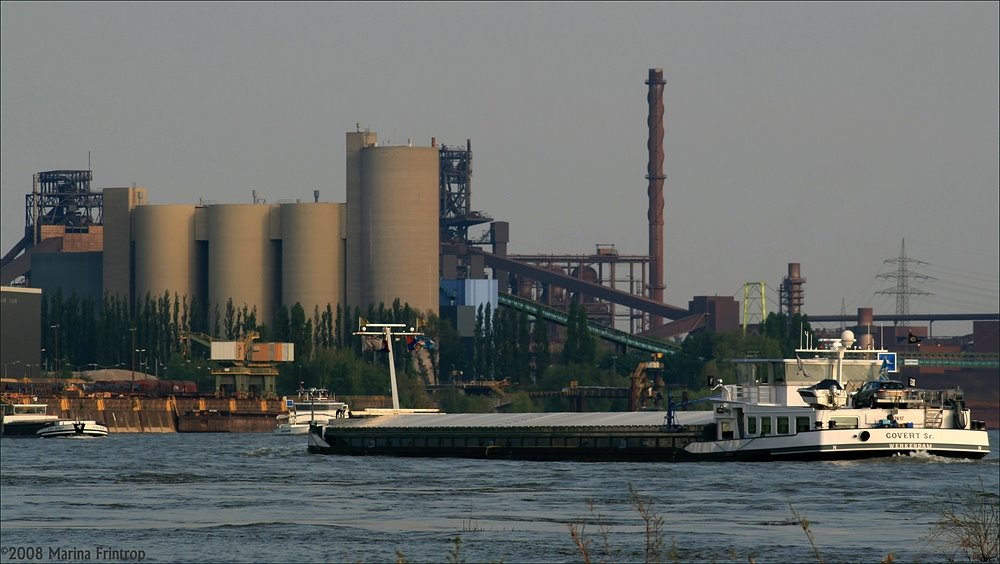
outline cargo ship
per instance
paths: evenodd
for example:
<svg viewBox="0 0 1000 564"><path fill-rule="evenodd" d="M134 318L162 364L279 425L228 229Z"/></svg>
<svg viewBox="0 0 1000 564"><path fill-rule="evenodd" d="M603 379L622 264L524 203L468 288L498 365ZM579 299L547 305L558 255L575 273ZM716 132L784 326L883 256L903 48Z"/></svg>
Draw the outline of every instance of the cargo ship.
<svg viewBox="0 0 1000 564"><path fill-rule="evenodd" d="M715 386L717 394L708 399L710 411L678 411L679 405L668 398L666 410L607 413L449 414L434 413L389 413L376 417L332 419L310 425L307 446L309 453L328 454L444 457L496 459L606 461L661 461L738 460L742 461L854 459L925 453L946 457L981 459L991 452L985 422L973 419L960 390L925 390L905 385L895 393L896 386L866 386L870 382L892 382L894 354L884 350L855 349L853 332L845 330L839 339L826 339L817 347L796 350L796 359L745 359L737 362L737 384ZM864 404L856 401L864 389Z"/></svg>

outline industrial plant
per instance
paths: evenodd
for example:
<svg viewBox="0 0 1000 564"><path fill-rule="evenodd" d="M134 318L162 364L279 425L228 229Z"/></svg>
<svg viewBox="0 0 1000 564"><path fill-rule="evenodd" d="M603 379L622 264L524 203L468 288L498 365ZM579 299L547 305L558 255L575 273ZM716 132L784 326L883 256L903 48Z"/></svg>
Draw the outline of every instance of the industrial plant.
<svg viewBox="0 0 1000 564"><path fill-rule="evenodd" d="M36 290L9 293L29 302L55 290L100 302L103 295L119 296L132 305L144 296L176 295L217 309L230 303L252 309L260 323L271 324L280 307L298 304L307 312L332 306L358 307L399 302L418 312L432 312L452 322L461 337L471 337L479 306L512 307L559 325L572 300L581 304L601 337L622 346L667 353L685 336L698 330L730 331L746 325L756 303L764 320L764 298L749 285L741 307L732 296L695 296L684 306L664 304L666 259L663 244L664 211L663 70L654 67L648 73L648 156L647 177L649 248L645 254L623 254L613 245L596 245L592 253L580 255L508 255L509 223L476 210L472 201L473 155L471 139L460 145L446 145L431 137L427 146L380 144L376 132L358 128L345 134L346 203L322 202L316 190L311 201L266 202L254 193L250 203L217 203L208 200L182 205L156 205L154 192L142 186L93 188L91 170L38 171L25 198L24 237L1 259L0 284ZM792 262L780 285L780 309L790 315L803 312L805 279L799 263ZM14 337L12 316L5 315L4 340ZM870 326L857 322L861 340L870 339ZM37 329L20 335L37 343ZM869 310L858 312L860 318L871 320ZM989 329L995 333L996 320L987 320ZM476 226L482 234L469 233Z"/></svg>

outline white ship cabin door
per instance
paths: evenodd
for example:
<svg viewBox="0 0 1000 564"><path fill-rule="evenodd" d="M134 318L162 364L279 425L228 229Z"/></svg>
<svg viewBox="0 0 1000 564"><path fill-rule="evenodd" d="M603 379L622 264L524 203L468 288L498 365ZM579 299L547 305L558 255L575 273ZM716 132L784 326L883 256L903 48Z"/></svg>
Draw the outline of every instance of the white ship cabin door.
<svg viewBox="0 0 1000 564"><path fill-rule="evenodd" d="M742 434L735 432L738 430L737 425L737 419L732 412L730 412L723 415L717 414L716 419L717 426L718 440L732 440L740 437Z"/></svg>

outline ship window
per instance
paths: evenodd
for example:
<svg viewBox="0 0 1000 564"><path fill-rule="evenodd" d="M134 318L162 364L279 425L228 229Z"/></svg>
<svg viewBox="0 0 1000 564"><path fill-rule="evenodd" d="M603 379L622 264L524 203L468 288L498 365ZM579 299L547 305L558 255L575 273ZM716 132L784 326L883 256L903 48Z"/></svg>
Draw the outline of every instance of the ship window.
<svg viewBox="0 0 1000 564"><path fill-rule="evenodd" d="M809 417L798 416L800 417L796 417L796 433L802 432L809 431L811 427Z"/></svg>
<svg viewBox="0 0 1000 564"><path fill-rule="evenodd" d="M580 441L579 437L567 437L566 440L566 446L569 447L579 447L580 445Z"/></svg>
<svg viewBox="0 0 1000 564"><path fill-rule="evenodd" d="M784 435L789 433L789 417L778 417L777 424L777 434Z"/></svg>
<svg viewBox="0 0 1000 564"><path fill-rule="evenodd" d="M757 417L747 417L747 431L748 435L753 436L757 435Z"/></svg>
<svg viewBox="0 0 1000 564"><path fill-rule="evenodd" d="M837 417L831 417L830 420L829 428L858 428L858 417L854 416L849 417L845 416L839 416Z"/></svg>
<svg viewBox="0 0 1000 564"><path fill-rule="evenodd" d="M772 431L772 419L769 417L761 417L761 435L770 435Z"/></svg>
<svg viewBox="0 0 1000 564"><path fill-rule="evenodd" d="M770 381L770 369L769 365L764 364L759 366L755 365L753 367L753 378L763 384L768 384Z"/></svg>

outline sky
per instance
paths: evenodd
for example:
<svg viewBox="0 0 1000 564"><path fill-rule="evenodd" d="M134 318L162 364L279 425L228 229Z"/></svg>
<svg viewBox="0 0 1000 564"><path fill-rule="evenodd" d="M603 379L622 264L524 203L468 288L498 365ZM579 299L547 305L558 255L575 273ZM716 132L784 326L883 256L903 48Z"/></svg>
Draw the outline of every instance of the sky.
<svg viewBox="0 0 1000 564"><path fill-rule="evenodd" d="M665 80L665 302L684 307L694 295L743 296L744 283L764 281L769 311L777 311L777 290L790 262L801 263L807 314L832 315L872 306L876 315L896 313L896 260L904 240L910 281L909 313L994 313L1000 310L1000 124L998 3L811 3L544 3L4 2L0 6L0 240L4 254L21 238L24 226L24 197L38 171L92 167L95 187L147 186L151 203L250 203L252 191L269 202L309 200L318 188L321 201L345 202L345 133L359 127L376 132L381 143L473 145L472 208L511 224L510 254L593 254L596 244L614 244L621 254L647 254L647 69L663 68ZM934 324L934 334L948 334L948 324Z"/></svg>

